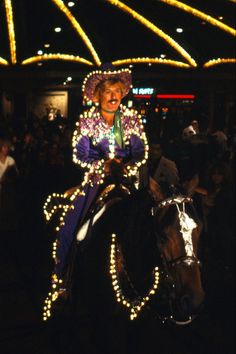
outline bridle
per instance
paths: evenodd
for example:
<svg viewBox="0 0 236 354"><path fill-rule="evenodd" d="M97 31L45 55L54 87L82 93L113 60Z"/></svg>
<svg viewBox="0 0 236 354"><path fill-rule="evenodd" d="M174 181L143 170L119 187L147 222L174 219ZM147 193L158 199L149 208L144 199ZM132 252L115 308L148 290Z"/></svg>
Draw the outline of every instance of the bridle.
<svg viewBox="0 0 236 354"><path fill-rule="evenodd" d="M167 265L170 269L175 267L179 265L193 266L192 265L194 264L201 265L201 263L199 259L194 255L192 256L181 256L173 260L166 262Z"/></svg>
<svg viewBox="0 0 236 354"><path fill-rule="evenodd" d="M193 203L193 199L187 196L179 195L160 201L156 206L152 208L152 214L153 216L157 215L160 210L167 207L172 205L176 206L180 223L181 229L180 231L183 237L184 242L185 246L185 254L174 259L168 261L163 258L162 260L163 262L164 271L168 280L172 279L170 294L169 299L170 315L161 320L172 322L177 325L186 325L192 322L196 315L189 316L187 320L181 321L175 319L173 313L174 313L171 298L175 296L175 284L173 278L171 274L171 270L178 266L182 266L191 267L195 265L200 266L201 262L200 261L195 254L193 249L191 235L192 229L197 226L193 220L194 219L189 218L185 211L185 203ZM187 223L184 223L184 219L186 219Z"/></svg>
<svg viewBox="0 0 236 354"><path fill-rule="evenodd" d="M185 244L185 248L186 254L169 261L165 261L165 265L170 269L183 264L183 265L190 266L195 265L193 264L201 265L200 261L194 253L192 246L192 242L191 239L187 239L183 234L191 233L192 229L197 226L193 220L193 219L189 218L185 211L185 203L194 203L191 197L180 195L169 198L165 199L159 202L156 206L152 207L151 212L153 216L156 216L160 210L172 205L175 205L177 209L180 222L184 222L183 218L187 219L187 223L184 225L182 225L181 231Z"/></svg>

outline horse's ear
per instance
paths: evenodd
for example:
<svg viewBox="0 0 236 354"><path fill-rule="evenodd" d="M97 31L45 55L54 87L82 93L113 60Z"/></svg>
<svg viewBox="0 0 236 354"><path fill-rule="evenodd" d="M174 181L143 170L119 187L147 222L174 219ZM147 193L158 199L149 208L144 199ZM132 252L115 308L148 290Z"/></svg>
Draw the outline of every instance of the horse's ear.
<svg viewBox="0 0 236 354"><path fill-rule="evenodd" d="M186 181L183 185L185 190L185 194L188 196L192 196L195 192L198 186L199 182L199 178L198 174L196 174L190 179L192 180Z"/></svg>
<svg viewBox="0 0 236 354"><path fill-rule="evenodd" d="M149 177L149 190L151 194L155 201L159 202L160 201L164 200L164 196L161 189L160 185L150 176Z"/></svg>

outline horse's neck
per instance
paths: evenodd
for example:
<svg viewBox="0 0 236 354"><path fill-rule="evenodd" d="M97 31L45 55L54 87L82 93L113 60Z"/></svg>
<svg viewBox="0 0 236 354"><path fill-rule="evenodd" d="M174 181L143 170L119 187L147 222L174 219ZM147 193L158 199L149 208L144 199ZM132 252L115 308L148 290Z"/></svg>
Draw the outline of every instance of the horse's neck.
<svg viewBox="0 0 236 354"><path fill-rule="evenodd" d="M120 185L116 186L115 184L110 184L103 190L97 198L97 199L95 203L95 209L98 210L102 208L105 204L110 204L112 200L115 201L115 200L118 201L123 199L128 195L130 194L130 190L126 187L124 185Z"/></svg>

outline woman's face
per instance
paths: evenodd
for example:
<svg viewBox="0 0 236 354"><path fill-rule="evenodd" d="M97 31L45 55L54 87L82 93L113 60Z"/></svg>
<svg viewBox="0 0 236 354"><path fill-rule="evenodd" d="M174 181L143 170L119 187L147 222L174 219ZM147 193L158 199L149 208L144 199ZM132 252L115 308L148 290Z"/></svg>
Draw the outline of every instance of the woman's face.
<svg viewBox="0 0 236 354"><path fill-rule="evenodd" d="M121 84L118 82L117 83L106 85L100 90L100 104L101 108L107 111L115 112L118 108L121 102L122 96L123 95L122 90Z"/></svg>
<svg viewBox="0 0 236 354"><path fill-rule="evenodd" d="M3 146L2 144L1 153L5 156L7 156L9 154L10 150L10 145L6 144L4 144Z"/></svg>

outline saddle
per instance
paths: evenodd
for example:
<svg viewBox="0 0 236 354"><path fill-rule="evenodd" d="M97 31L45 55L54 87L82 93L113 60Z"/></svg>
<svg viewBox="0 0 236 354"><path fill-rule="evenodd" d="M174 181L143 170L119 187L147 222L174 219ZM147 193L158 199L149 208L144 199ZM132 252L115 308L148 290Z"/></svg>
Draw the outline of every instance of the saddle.
<svg viewBox="0 0 236 354"><path fill-rule="evenodd" d="M127 196L131 194L131 190L122 184L118 185L110 184L101 192L97 199L86 220L79 229L77 233L76 238L77 242L83 241L87 237L88 237L92 228L95 224L101 217L104 213L107 210L113 205L117 203Z"/></svg>

